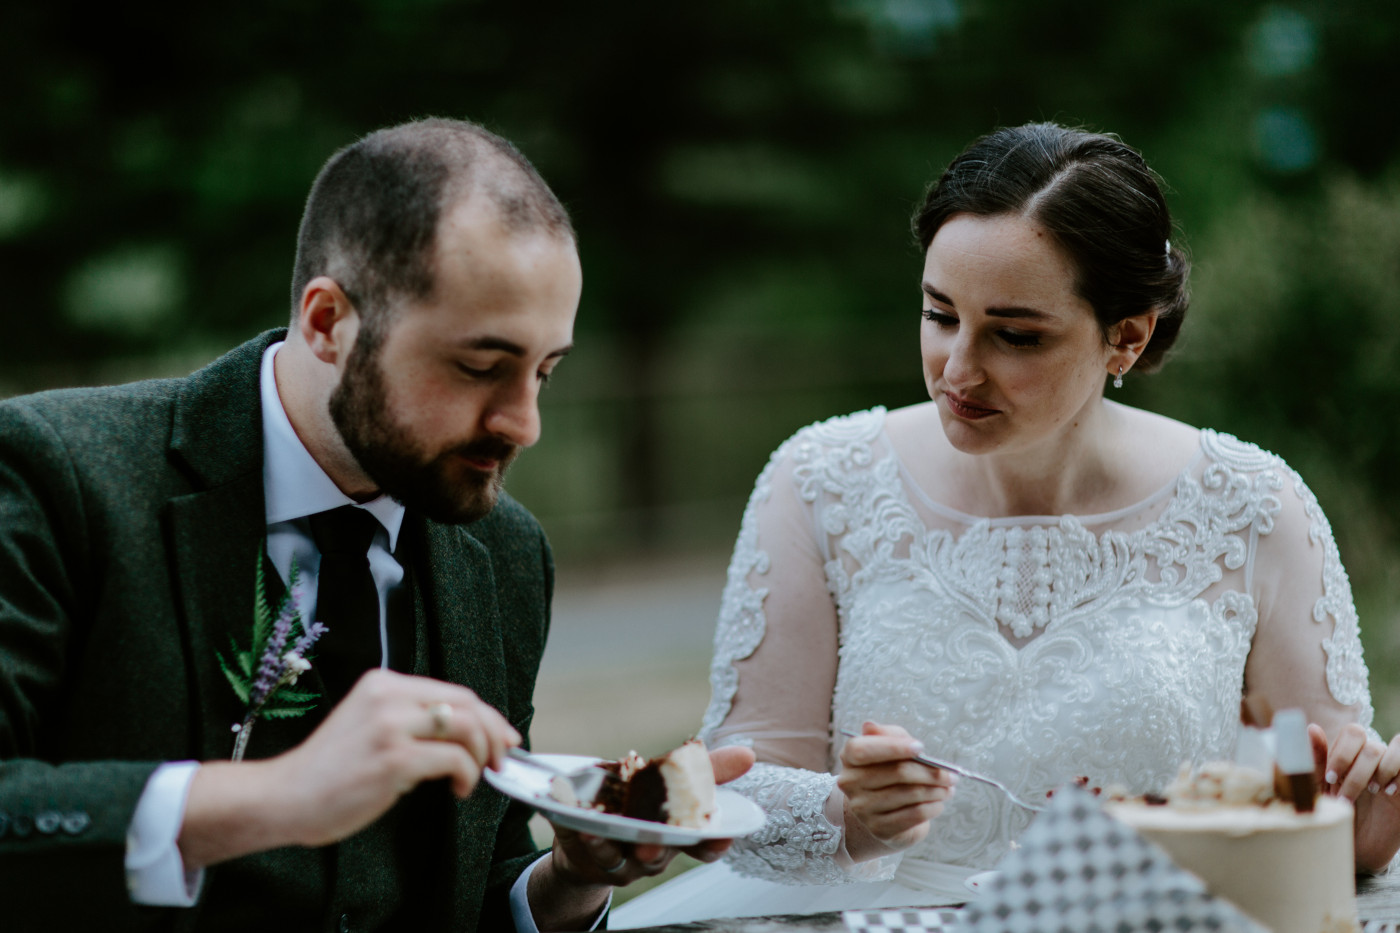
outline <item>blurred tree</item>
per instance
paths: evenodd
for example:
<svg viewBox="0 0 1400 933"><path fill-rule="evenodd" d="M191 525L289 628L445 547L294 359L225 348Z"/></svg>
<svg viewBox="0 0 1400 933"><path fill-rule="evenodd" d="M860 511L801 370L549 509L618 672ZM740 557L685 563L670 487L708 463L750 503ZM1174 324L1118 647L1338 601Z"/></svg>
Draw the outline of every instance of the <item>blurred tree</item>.
<svg viewBox="0 0 1400 933"><path fill-rule="evenodd" d="M555 400L590 399L607 410L581 418L565 460L588 465L596 506L637 514L637 540L655 539L661 506L689 495L741 495L765 451L800 421L834 413L831 406L913 402L921 394L914 351L917 260L905 222L923 187L970 138L998 125L1048 118L1118 131L1168 178L1186 242L1198 245L1200 332L1155 387L1129 389L1166 411L1228 427L1287 451L1317 431L1332 451L1366 451L1359 475L1388 504L1383 468L1391 443L1347 396L1300 392L1299 367L1320 360L1366 398L1390 398L1400 380L1370 340L1363 360L1340 327L1319 338L1315 321L1376 321L1389 282L1358 275L1363 255L1320 232L1343 224L1353 240L1374 245L1400 144L1400 124L1382 108L1400 81L1390 59L1400 25L1400 7L1374 0L1296 2L945 0L718 0L705 4L486 3L479 0L319 0L134 8L57 2L11 6L0 41L5 127L0 133L0 269L10 310L0 356L0 389L107 378L112 358L208 354L288 316L287 282L299 209L313 173L334 148L375 127L422 114L470 116L518 142L576 213L586 273L581 345L601 348L558 382ZM524 464L515 482L549 506L554 485ZM1267 304L1241 294L1242 283L1261 283ZM1236 404L1244 391L1273 405Z"/></svg>

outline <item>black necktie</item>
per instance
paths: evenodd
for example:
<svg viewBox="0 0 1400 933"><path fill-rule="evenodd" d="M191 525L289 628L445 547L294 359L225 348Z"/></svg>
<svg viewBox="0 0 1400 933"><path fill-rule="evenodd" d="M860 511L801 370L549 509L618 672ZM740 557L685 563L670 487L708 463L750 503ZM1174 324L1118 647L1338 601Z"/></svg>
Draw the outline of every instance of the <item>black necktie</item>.
<svg viewBox="0 0 1400 933"><path fill-rule="evenodd" d="M312 536L321 555L315 617L329 629L316 645L317 664L332 703L338 702L367 669L380 667L383 656L380 634L380 611L378 591L370 572L368 551L379 524L369 512L351 505L309 516Z"/></svg>

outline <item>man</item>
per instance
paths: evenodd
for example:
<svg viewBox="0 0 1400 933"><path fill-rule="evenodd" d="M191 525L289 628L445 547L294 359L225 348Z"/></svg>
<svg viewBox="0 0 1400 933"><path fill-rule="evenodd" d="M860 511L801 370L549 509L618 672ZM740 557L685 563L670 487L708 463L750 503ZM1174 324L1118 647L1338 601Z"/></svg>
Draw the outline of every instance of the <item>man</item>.
<svg viewBox="0 0 1400 933"><path fill-rule="evenodd" d="M673 852L656 846L627 846L560 830L551 853L534 853L523 808L477 782L528 730L534 680L548 625L553 564L535 520L499 489L506 465L539 437L538 390L568 350L582 282L572 228L560 203L513 146L472 124L431 119L380 131L334 155L315 182L300 228L290 330L265 334L184 379L41 394L0 403L0 889L6 928L245 929L274 917L276 928L589 929L603 914L612 885L661 871ZM278 592L298 575L300 608L328 627L296 689L317 694L315 710L298 718L257 720L243 761L227 760L248 710L225 668L251 641L258 567ZM752 758L732 752L715 760L720 778L744 770ZM694 851L712 860L722 844Z"/></svg>

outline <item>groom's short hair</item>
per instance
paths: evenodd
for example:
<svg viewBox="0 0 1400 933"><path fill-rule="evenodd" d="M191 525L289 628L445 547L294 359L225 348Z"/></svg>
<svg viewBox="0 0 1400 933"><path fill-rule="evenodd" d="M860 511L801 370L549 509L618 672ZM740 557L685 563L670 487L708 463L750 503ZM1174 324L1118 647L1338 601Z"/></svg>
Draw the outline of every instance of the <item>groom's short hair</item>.
<svg viewBox="0 0 1400 933"><path fill-rule="evenodd" d="M335 280L368 323L382 325L394 298L427 299L434 291L437 230L444 211L471 197L487 197L506 233L540 231L553 236L576 239L567 211L526 157L511 142L469 121L430 118L381 129L334 153L314 181L300 224L291 290L292 322L295 327L303 290L312 279L323 274Z"/></svg>

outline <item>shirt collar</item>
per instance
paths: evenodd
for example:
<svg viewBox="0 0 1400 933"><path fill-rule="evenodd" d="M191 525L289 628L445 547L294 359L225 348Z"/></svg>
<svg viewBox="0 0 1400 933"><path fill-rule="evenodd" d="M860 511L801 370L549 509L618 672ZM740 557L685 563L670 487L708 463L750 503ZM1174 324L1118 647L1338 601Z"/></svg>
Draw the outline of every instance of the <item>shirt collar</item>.
<svg viewBox="0 0 1400 933"><path fill-rule="evenodd" d="M283 342L276 342L269 346L262 357L260 387L263 434L263 479L267 525L290 521L345 505L355 505L371 513L387 531L390 551L394 551L406 508L386 494L366 503L357 503L341 491L307 450L290 423L278 394L274 371L274 359Z"/></svg>

